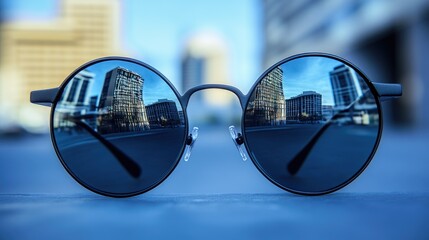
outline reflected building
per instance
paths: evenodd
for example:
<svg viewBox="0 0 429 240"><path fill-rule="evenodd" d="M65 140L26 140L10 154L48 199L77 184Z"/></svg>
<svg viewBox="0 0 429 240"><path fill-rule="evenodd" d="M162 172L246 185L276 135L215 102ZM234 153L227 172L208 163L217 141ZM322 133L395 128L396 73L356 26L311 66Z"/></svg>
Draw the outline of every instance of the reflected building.
<svg viewBox="0 0 429 240"><path fill-rule="evenodd" d="M175 102L171 100L165 99L160 99L156 102L146 106L147 115L149 123L151 128L168 127L173 127L178 126L182 124L181 118Z"/></svg>
<svg viewBox="0 0 429 240"><path fill-rule="evenodd" d="M283 90L283 72L281 68L277 67L265 76L256 87L250 98L246 111L246 126L272 126L284 124L286 120L285 100Z"/></svg>
<svg viewBox="0 0 429 240"><path fill-rule="evenodd" d="M101 94L99 108L104 114L101 118L100 125L98 130L102 133L131 132L137 132L149 129L149 123L147 119L146 111L143 99L143 88L144 80L140 75L136 73L121 67L117 67L106 73L104 83Z"/></svg>
<svg viewBox="0 0 429 240"><path fill-rule="evenodd" d="M86 121L89 126L95 131L99 130L98 129L98 122L97 120L99 115L97 103L98 103L98 96L96 95L90 97L89 106L89 114L90 114L94 117L90 118L87 118Z"/></svg>
<svg viewBox="0 0 429 240"><path fill-rule="evenodd" d="M314 91L304 91L303 93L285 100L286 104L286 109L287 121L298 122L313 122L322 120L322 95Z"/></svg>
<svg viewBox="0 0 429 240"><path fill-rule="evenodd" d="M91 96L90 99L90 105L89 103L90 107L89 107L90 109L88 110L92 111L96 111L97 110L97 106L98 96L94 95L96 96Z"/></svg>
<svg viewBox="0 0 429 240"><path fill-rule="evenodd" d="M70 83L67 84L62 95L60 101L57 103L63 107L72 106L73 108L81 106L89 106L89 100L88 93L90 90L94 80L95 74L87 70L83 70L76 74L73 78Z"/></svg>
<svg viewBox="0 0 429 240"><path fill-rule="evenodd" d="M88 95L94 82L95 74L87 70L82 70L74 76L72 80L67 84L55 109L58 116L61 116L57 119L65 119L64 116L67 115L81 115L86 113L91 110L91 105L92 99L90 99ZM62 128L66 127L75 126L71 121L65 120L59 121L56 119L53 121L58 121L55 125Z"/></svg>
<svg viewBox="0 0 429 240"><path fill-rule="evenodd" d="M378 114L375 99L363 78L352 69L342 64L336 67L329 73L335 105L334 108L334 114L338 114L337 121L344 123L364 124L365 125L378 123ZM343 111L349 109L345 112Z"/></svg>
<svg viewBox="0 0 429 240"><path fill-rule="evenodd" d="M366 91L370 91L368 84L367 84L360 74L359 74L355 72L354 76L355 75L356 76L358 83L358 85L361 91L362 95L365 94Z"/></svg>
<svg viewBox="0 0 429 240"><path fill-rule="evenodd" d="M336 67L329 73L332 90L335 104L335 108L339 110L346 108L355 101L358 97L362 95L361 88L356 86L356 73L350 68L342 64Z"/></svg>

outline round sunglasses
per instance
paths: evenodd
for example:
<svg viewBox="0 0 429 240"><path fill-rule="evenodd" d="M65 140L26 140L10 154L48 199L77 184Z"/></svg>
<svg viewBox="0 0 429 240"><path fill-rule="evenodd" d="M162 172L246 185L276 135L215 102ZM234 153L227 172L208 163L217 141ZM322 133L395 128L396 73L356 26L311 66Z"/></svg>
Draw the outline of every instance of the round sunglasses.
<svg viewBox="0 0 429 240"><path fill-rule="evenodd" d="M376 152L382 131L382 114L380 101L402 96L402 85L371 82L361 71L349 62L339 57L323 53L304 53L287 58L275 64L263 73L246 96L237 88L228 85L208 84L195 87L180 95L173 85L156 69L140 61L122 57L107 57L94 60L83 65L76 70L57 88L35 91L31 92L31 102L52 107L50 120L52 143L63 166L75 180L88 189L99 194L112 197L129 197L149 191L168 177L184 154L183 159L188 160L198 135L198 128L189 129L187 118L187 108L190 97L197 91L214 88L228 90L237 96L242 107L241 134L233 125L229 128L231 136L243 160L249 156L257 168L267 179L284 190L303 195L320 195L336 191L353 181L367 166Z"/></svg>

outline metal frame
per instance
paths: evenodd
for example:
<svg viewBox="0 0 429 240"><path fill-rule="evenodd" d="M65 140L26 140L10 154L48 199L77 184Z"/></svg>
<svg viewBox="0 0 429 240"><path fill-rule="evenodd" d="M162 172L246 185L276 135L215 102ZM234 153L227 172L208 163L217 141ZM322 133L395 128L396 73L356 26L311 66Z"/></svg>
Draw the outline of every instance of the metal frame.
<svg viewBox="0 0 429 240"><path fill-rule="evenodd" d="M305 195L319 195L331 193L346 186L362 173L371 161L378 147L381 138L383 126L383 120L382 109L380 101L388 100L402 95L402 88L400 84L375 83L370 81L364 73L351 63L344 59L334 55L323 53L314 52L312 53L305 53L292 56L284 59L278 62L261 74L257 80L246 95L241 92L238 88L232 86L219 84L207 84L194 87L185 92L182 96L176 89L167 78L154 68L147 64L134 59L123 57L107 57L96 59L85 64L77 69L67 77L60 87L44 90L32 91L30 97L31 102L37 104L51 107L50 125L51 137L54 148L63 166L72 177L83 186L92 191L102 195L114 197L127 197L134 196L149 191L163 182L171 173L174 170L182 156L186 145L186 137L189 130L187 115L187 107L191 96L196 92L207 89L220 89L229 91L236 95L240 102L242 110L241 128L245 146L248 154L256 168L270 181L277 186L287 191L298 194ZM252 152L247 143L244 123L245 113L249 99L255 88L264 77L275 68L282 64L295 59L305 57L318 57L330 58L344 63L361 75L375 97L379 115L379 128L376 142L370 155L362 168L353 176L338 186L328 190L319 192L306 192L298 191L282 186L270 177L263 169L250 153ZM183 138L183 147L178 155L174 165L163 179L145 190L126 194L119 194L100 191L89 186L72 173L63 160L56 144L55 137L53 133L53 118L56 105L65 87L72 78L79 72L87 67L96 63L109 60L119 60L131 62L147 68L161 77L173 90L179 100L184 114L185 122L185 134Z"/></svg>
<svg viewBox="0 0 429 240"><path fill-rule="evenodd" d="M258 79L249 91L247 98L252 93L260 81L270 72L275 68L287 62L298 58L307 57L327 57L344 63L361 75L375 97L379 116L379 127L376 142L370 155L360 170L353 176L352 176L347 180L336 187L320 192L307 192L294 190L283 186L270 177L263 169L251 154L248 154L257 168L268 180L280 188L293 193L302 195L313 196L328 194L338 190L346 186L359 176L367 167L375 154L379 144L382 135L383 123L382 107L380 101L381 100L386 100L392 98L402 96L402 88L400 84L384 84L371 82L364 73L351 63L343 58L331 54L323 53L313 52L311 53L303 53L289 57L278 62L265 71ZM247 107L247 103L243 111L242 123L242 134L245 139L244 143L246 147L247 152L252 153L247 143L246 133L244 125L244 112Z"/></svg>
<svg viewBox="0 0 429 240"><path fill-rule="evenodd" d="M124 194L113 193L102 191L92 187L83 181L80 180L68 167L63 159L56 143L53 126L53 121L56 105L60 98L65 87L72 79L75 75L89 66L101 62L111 60L119 60L131 62L142 66L152 71L162 78L172 89L179 100L181 104L185 120L185 129L183 139L183 144L185 142L188 130L188 121L186 111L186 109L181 100L182 97L171 83L164 75L154 68L147 64L134 59L123 57L114 56L110 57L99 58L84 64L72 72L60 86L60 87L51 89L32 91L30 97L30 101L33 103L45 106L51 106L50 121L50 133L53 146L58 157L61 163L68 173L81 185L87 189L98 194L110 197L115 197L119 198L135 196L151 190L163 182L173 171L176 167L185 149L185 144L184 144L178 154L175 162L164 178L163 178L151 186L141 191L132 192Z"/></svg>

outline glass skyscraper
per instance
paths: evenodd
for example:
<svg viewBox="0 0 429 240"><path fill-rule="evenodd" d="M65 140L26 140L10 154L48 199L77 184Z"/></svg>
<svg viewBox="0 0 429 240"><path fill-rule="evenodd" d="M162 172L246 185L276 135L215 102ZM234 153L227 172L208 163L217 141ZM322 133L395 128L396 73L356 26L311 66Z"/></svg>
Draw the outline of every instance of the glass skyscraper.
<svg viewBox="0 0 429 240"><path fill-rule="evenodd" d="M282 81L283 77L283 71L278 67L267 74L256 87L250 98L246 111L246 126L271 126L284 124L286 119L285 100L283 90L283 85Z"/></svg>
<svg viewBox="0 0 429 240"><path fill-rule="evenodd" d="M104 133L127 132L135 132L149 129L149 124L143 99L143 88L144 80L140 75L136 73L121 67L117 67L106 73L100 99L99 109L106 112L101 118L101 122L99 128L99 132Z"/></svg>

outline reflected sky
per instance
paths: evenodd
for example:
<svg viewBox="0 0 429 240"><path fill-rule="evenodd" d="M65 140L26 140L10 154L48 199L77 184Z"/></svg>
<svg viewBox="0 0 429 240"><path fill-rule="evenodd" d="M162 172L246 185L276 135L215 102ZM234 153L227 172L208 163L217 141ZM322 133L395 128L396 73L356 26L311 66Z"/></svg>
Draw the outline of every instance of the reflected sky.
<svg viewBox="0 0 429 240"><path fill-rule="evenodd" d="M119 66L127 69L139 74L144 80L143 91L143 97L145 105L148 105L157 101L164 98L175 101L179 111L181 110L181 106L176 96L168 84L158 75L150 70L146 68L131 62L114 60L97 63L85 69L95 74L94 84L88 96L92 96L96 95L100 97L102 88L104 83L104 79L107 72Z"/></svg>
<svg viewBox="0 0 429 240"><path fill-rule="evenodd" d="M283 70L283 86L285 99L289 99L300 94L304 91L315 91L318 93L322 94L322 105L334 105L332 89L330 81L329 72L333 70L337 66L341 65L342 63L334 59L323 57L307 57L303 58L298 58L281 65L281 69Z"/></svg>

